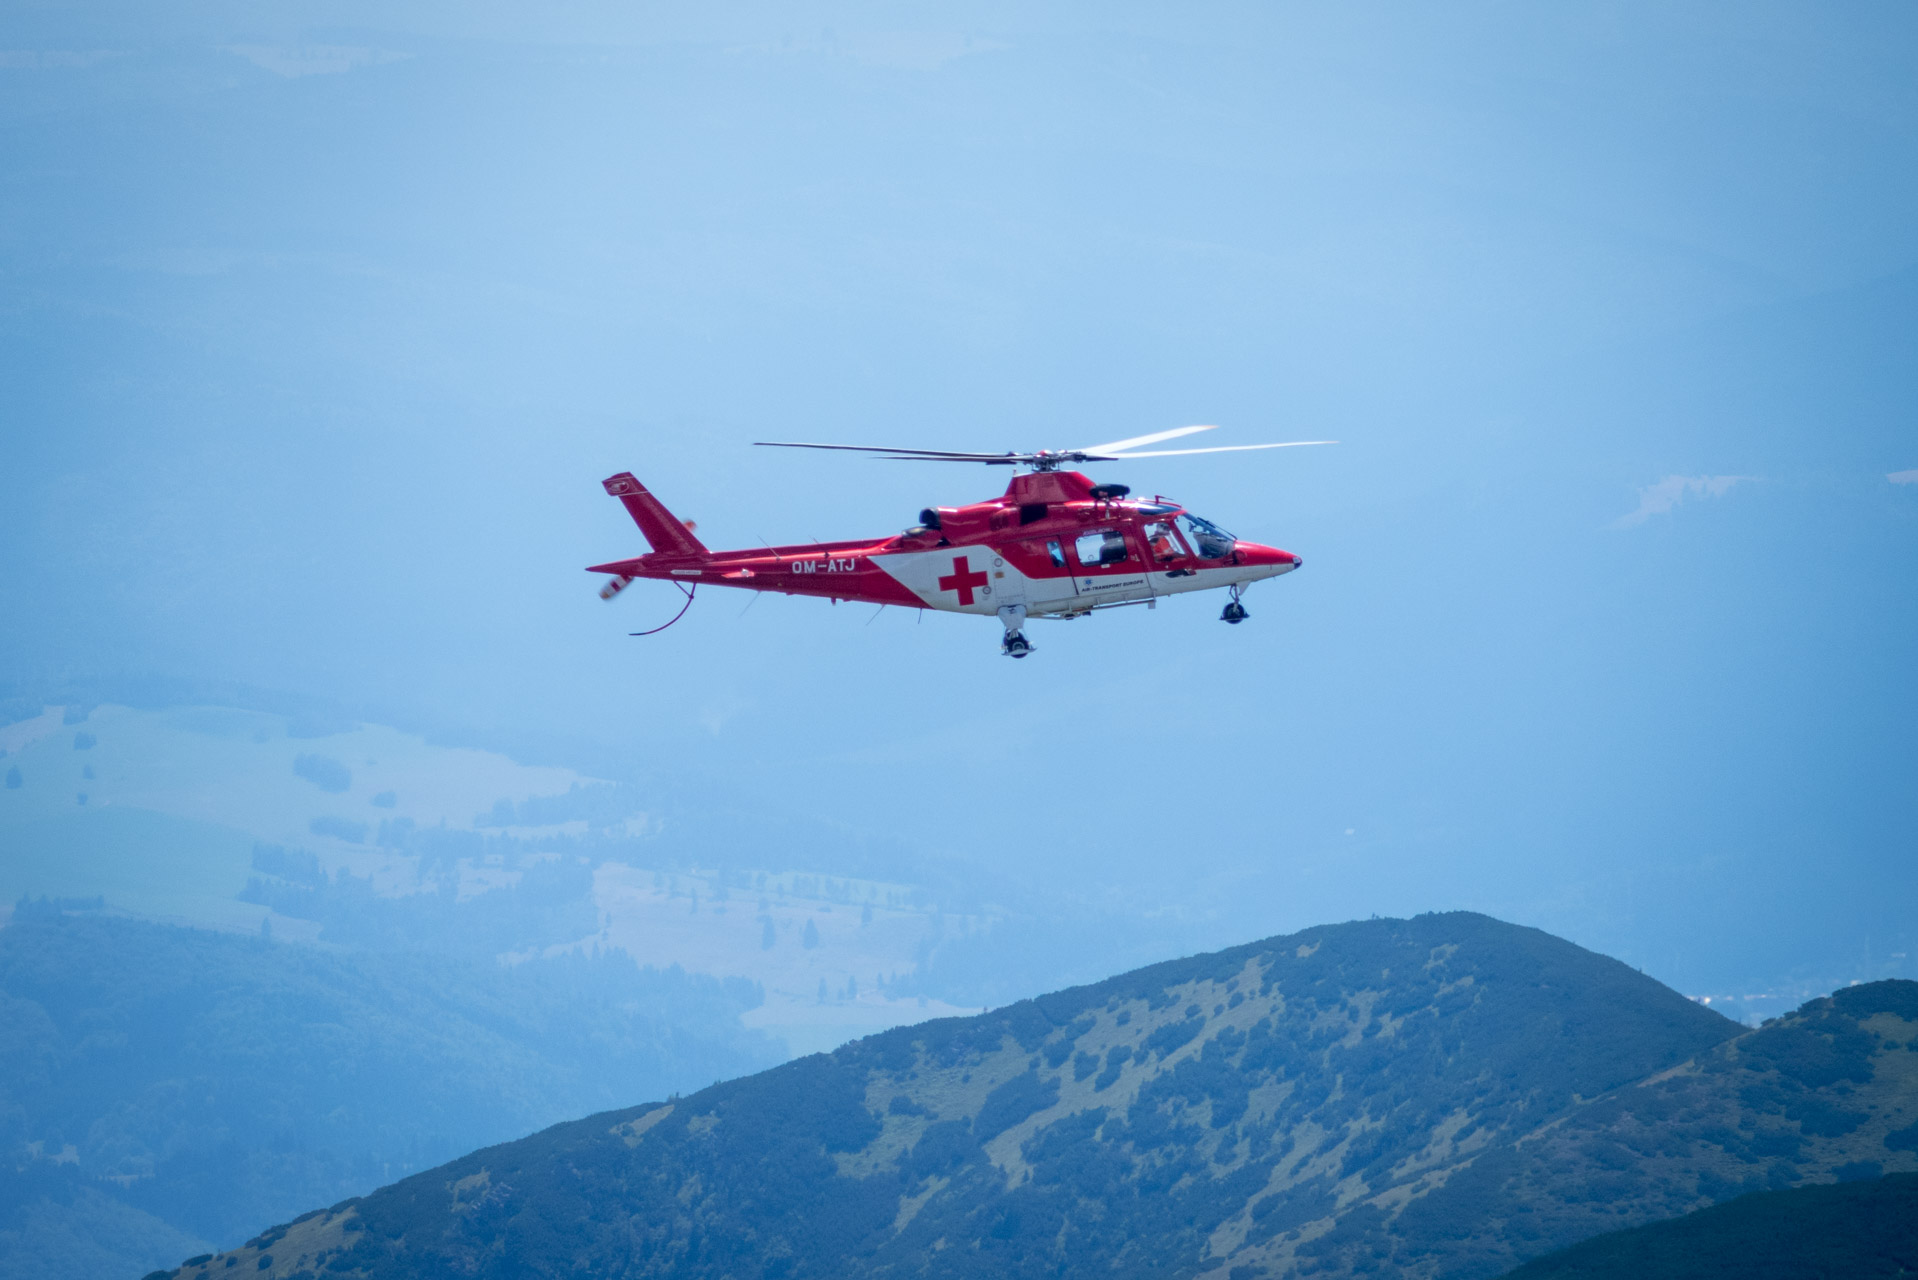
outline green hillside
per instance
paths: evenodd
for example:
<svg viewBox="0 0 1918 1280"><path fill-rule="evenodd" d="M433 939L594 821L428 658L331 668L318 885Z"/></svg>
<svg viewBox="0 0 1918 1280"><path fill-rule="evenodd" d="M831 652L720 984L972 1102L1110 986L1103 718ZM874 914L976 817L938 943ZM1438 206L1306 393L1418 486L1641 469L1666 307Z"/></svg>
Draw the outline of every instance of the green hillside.
<svg viewBox="0 0 1918 1280"><path fill-rule="evenodd" d="M1751 1194L1674 1219L1605 1235L1530 1262L1510 1273L1508 1280L1818 1280L1877 1280L1918 1275L1918 1174L1893 1174L1882 1178Z"/></svg>
<svg viewBox="0 0 1918 1280"><path fill-rule="evenodd" d="M985 1014L897 1030L679 1099L592 1117L480 1152L271 1232L229 1257L248 1275L418 1276L874 1276L1205 1275L1230 1280L1273 1274L1485 1276L1594 1231L1550 1205L1557 1228L1515 1228L1508 1198L1535 1191L1522 1153L1649 1077L1689 1078L1742 1029L1622 965L1531 929L1462 913L1331 926L1151 968ZM1727 1088L1763 1087L1803 1034L1790 1028L1752 1034ZM1701 1202L1697 1181L1634 1186L1636 1220L1678 1214ZM1837 1144L1883 1143L1880 1129L1918 1119L1901 1094ZM1822 1177L1839 1148L1806 1143L1791 1176ZM1597 1178L1601 1153L1574 1153L1566 1184ZM1873 1092L1872 1064L1891 1050L1874 1037L1856 1095ZM224 1256L180 1275L223 1272Z"/></svg>
<svg viewBox="0 0 1918 1280"><path fill-rule="evenodd" d="M737 1022L754 995L746 985L642 970L622 954L558 959L511 967L417 954L365 955L120 919L66 915L28 903L0 933L0 1279L28 1280L134 1275L202 1248L243 1240L265 1222L378 1185L471 1149L632 1097L663 1093L763 1066L783 1055Z"/></svg>

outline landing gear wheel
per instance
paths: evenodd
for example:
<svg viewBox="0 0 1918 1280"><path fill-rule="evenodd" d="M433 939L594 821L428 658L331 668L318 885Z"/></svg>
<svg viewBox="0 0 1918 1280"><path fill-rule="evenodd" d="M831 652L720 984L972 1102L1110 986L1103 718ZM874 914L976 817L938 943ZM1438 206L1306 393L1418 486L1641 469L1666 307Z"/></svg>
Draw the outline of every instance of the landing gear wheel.
<svg viewBox="0 0 1918 1280"><path fill-rule="evenodd" d="M1022 603L1001 606L996 612L1004 630L1004 638L1002 644L1002 653L1013 658L1024 658L1033 648L1023 635L1022 627L1028 613L1026 605Z"/></svg>
<svg viewBox="0 0 1918 1280"><path fill-rule="evenodd" d="M1231 599L1222 611L1221 620L1233 625L1243 622L1250 615L1239 600L1240 592L1236 587L1231 590Z"/></svg>

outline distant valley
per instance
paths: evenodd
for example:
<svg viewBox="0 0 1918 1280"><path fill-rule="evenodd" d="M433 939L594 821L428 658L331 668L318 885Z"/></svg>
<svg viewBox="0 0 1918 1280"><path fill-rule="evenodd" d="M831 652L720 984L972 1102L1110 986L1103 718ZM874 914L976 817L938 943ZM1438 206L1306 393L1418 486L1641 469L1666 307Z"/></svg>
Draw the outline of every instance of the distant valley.
<svg viewBox="0 0 1918 1280"><path fill-rule="evenodd" d="M0 836L11 855L0 862L0 914L22 895L105 902L107 908L182 924L381 949L399 946L529 956L582 947L617 947L640 963L756 982L765 998L746 1020L803 1054L891 1026L968 1010L910 991L907 980L934 946L990 924L912 886L784 866L773 849L761 864L698 865L667 838L645 795L562 768L524 766L494 752L436 745L390 728L219 706L139 709L110 705L45 708L0 730Z"/></svg>

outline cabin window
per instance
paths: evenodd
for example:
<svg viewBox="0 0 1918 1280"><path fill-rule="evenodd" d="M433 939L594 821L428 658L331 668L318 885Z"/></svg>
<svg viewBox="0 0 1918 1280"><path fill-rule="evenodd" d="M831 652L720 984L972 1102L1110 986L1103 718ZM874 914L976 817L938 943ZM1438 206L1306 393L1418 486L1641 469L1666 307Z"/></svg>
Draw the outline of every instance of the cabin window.
<svg viewBox="0 0 1918 1280"><path fill-rule="evenodd" d="M1051 565L1056 568L1066 568L1068 563L1060 541L1056 539L1049 539L1045 544L1045 550Z"/></svg>
<svg viewBox="0 0 1918 1280"><path fill-rule="evenodd" d="M1127 559L1127 551L1123 534L1117 529L1086 532L1076 539L1075 551L1080 565L1087 568L1119 564Z"/></svg>

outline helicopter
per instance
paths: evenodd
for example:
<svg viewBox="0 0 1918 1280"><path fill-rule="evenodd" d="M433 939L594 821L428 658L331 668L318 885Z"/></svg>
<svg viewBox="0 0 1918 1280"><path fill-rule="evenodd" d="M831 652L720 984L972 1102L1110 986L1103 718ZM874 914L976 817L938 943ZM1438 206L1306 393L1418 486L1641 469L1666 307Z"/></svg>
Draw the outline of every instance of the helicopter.
<svg viewBox="0 0 1918 1280"><path fill-rule="evenodd" d="M1240 597L1252 583L1296 571L1303 562L1297 554L1241 539L1165 497L1135 498L1126 484L1095 482L1070 466L1135 459L1332 444L1334 440L1153 450L1146 447L1216 428L1187 426L1076 449L1003 454L797 442L755 442L757 446L857 452L895 461L942 461L1020 467L1002 496L963 506L924 508L915 524L890 537L712 552L698 539L694 523L678 519L628 471L603 480L606 493L619 498L651 549L649 554L589 566L588 571L609 576L599 595L608 601L636 579L672 581L686 599L679 612L665 625L631 635L655 635L683 618L701 584L996 617L1003 627L1001 653L1023 659L1034 650L1023 629L1029 618L1076 620L1103 609L1140 605L1153 609L1162 597L1222 588L1230 594L1220 619L1234 626L1249 617Z"/></svg>

